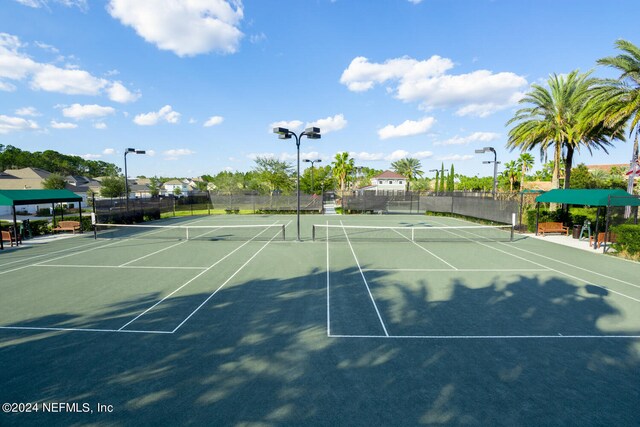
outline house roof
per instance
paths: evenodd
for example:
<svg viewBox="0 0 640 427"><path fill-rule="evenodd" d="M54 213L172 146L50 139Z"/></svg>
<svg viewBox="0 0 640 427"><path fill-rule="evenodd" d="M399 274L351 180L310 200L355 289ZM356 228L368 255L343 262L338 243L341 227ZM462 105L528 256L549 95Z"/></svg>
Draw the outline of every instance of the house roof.
<svg viewBox="0 0 640 427"><path fill-rule="evenodd" d="M536 202L544 202L591 206L640 206L640 197L632 196L624 190L618 189L555 189L536 197Z"/></svg>
<svg viewBox="0 0 640 427"><path fill-rule="evenodd" d="M28 168L16 169L10 169L3 171L6 173L12 175L17 178L28 179L44 179L48 178L51 173L45 170L39 168L27 167Z"/></svg>
<svg viewBox="0 0 640 427"><path fill-rule="evenodd" d="M397 173L387 170L382 173L376 176L372 177L372 179L407 179L406 177Z"/></svg>
<svg viewBox="0 0 640 427"><path fill-rule="evenodd" d="M176 179L172 180L171 180L164 183L163 185L181 185L185 184L180 180Z"/></svg>
<svg viewBox="0 0 640 427"><path fill-rule="evenodd" d="M11 206L26 205L42 203L50 203L75 201L80 202L82 201L82 197L68 190L52 190L28 189L26 190L0 190L0 206Z"/></svg>

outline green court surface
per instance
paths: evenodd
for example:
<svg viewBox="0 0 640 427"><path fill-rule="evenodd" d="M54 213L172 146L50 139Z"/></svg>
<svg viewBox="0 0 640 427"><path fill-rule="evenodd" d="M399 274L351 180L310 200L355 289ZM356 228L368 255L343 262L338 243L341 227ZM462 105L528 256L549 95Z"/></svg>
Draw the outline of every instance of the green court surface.
<svg viewBox="0 0 640 427"><path fill-rule="evenodd" d="M301 216L301 242L296 241L296 216L219 216L163 220L159 224L210 226L283 224L287 233L284 241L277 227L240 232L200 229L202 239L164 238L161 230L130 231L120 236L104 232L97 240L87 234L0 252L0 383L0 425L439 425L640 425L640 264L517 235L512 242L507 231L488 239L478 228L439 228L471 225L455 218L383 215L353 216ZM410 228L433 228L412 240ZM349 228L353 227L399 227L393 230ZM317 224L315 242L312 238L312 224Z"/></svg>

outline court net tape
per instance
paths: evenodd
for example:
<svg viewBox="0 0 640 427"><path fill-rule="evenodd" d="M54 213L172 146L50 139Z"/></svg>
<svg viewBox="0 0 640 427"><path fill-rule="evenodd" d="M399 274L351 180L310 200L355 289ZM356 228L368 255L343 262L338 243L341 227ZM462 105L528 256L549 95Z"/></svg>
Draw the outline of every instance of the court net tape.
<svg viewBox="0 0 640 427"><path fill-rule="evenodd" d="M285 224L243 225L200 226L192 225L160 225L138 224L99 224L95 224L96 237L100 238L125 239L134 239L181 240L219 241L230 240L238 240L242 241L251 240L271 240L280 236L285 241Z"/></svg>
<svg viewBox="0 0 640 427"><path fill-rule="evenodd" d="M430 242L473 241L513 241L513 225L500 225L496 226L482 225L460 226L437 226L429 227L423 226L413 227L360 226L328 224L314 224L312 230L313 240L346 241L397 241Z"/></svg>

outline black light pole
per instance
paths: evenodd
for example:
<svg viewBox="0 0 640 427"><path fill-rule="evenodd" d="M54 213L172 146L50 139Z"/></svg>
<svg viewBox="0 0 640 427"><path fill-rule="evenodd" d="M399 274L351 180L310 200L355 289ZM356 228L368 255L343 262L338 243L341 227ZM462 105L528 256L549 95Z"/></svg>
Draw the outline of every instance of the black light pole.
<svg viewBox="0 0 640 427"><path fill-rule="evenodd" d="M297 241L301 241L300 236L300 140L304 135L309 139L321 139L320 129L316 127L310 127L304 130L299 136L295 133L285 128L277 127L273 129L273 133L279 134L279 139L290 139L292 135L295 137L297 150L297 216Z"/></svg>
<svg viewBox="0 0 640 427"><path fill-rule="evenodd" d="M128 178L127 167L127 157L126 159L127 154L131 153L140 154L144 154L147 152L144 150L139 150L132 148L127 148L124 153L125 178L125 200L126 210L128 213L129 207L129 202L128 204L129 196Z"/></svg>
<svg viewBox="0 0 640 427"><path fill-rule="evenodd" d="M438 190L437 186L438 182L439 170L437 169L431 169L433 170L429 170L429 172L436 172L436 186L435 191L436 197L438 194Z"/></svg>
<svg viewBox="0 0 640 427"><path fill-rule="evenodd" d="M314 168L314 163L319 163L323 161L320 159L313 160L307 159L302 160L307 163L311 163L311 193L314 194Z"/></svg>
<svg viewBox="0 0 640 427"><path fill-rule="evenodd" d="M497 155L496 150L492 147L485 147L482 149L476 149L474 153L480 153L493 152L494 156L494 161L483 161L483 164L487 164L494 163L493 182L493 187L492 194L494 199L496 198L497 188L497 166L500 162L497 161Z"/></svg>

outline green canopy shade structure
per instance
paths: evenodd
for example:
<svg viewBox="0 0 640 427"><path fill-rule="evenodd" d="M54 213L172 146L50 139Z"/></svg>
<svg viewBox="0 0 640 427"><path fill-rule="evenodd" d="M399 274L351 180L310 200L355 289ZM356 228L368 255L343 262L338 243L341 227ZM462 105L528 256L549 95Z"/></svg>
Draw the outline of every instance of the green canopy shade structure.
<svg viewBox="0 0 640 427"><path fill-rule="evenodd" d="M536 198L536 202L541 203L554 203L574 205L597 206L640 206L640 200L631 198L629 193L620 189L554 189L541 195Z"/></svg>
<svg viewBox="0 0 640 427"><path fill-rule="evenodd" d="M580 205L597 207L596 222L596 230L598 230L598 225L601 207L640 206L640 197L630 195L629 193L621 189L554 189L539 196L535 199L537 203L536 228L537 229L539 214L539 203L556 203L568 205ZM608 236L608 220L609 216L607 214L607 224L605 232ZM594 243L594 249L597 248L597 240Z"/></svg>
<svg viewBox="0 0 640 427"><path fill-rule="evenodd" d="M11 206L13 214L13 233L17 236L18 231L16 213L16 206L39 204L46 204L51 203L53 205L60 202L79 202L80 220L82 215L81 204L83 198L70 190L62 189L58 190L36 189L27 189L25 190L0 190L0 206ZM2 239L0 239L0 249L3 249Z"/></svg>

